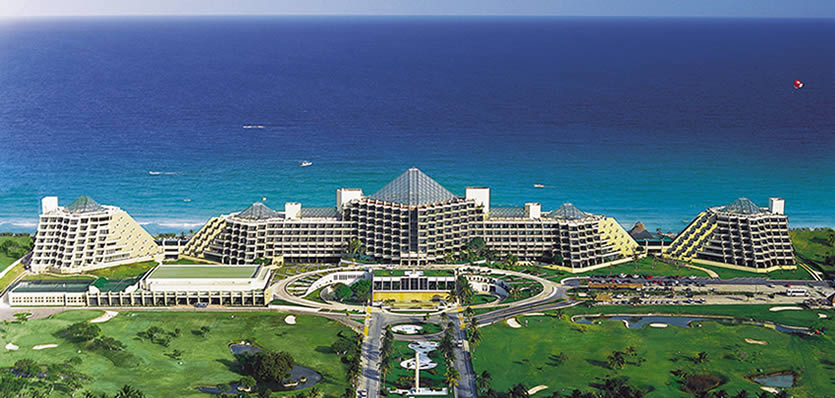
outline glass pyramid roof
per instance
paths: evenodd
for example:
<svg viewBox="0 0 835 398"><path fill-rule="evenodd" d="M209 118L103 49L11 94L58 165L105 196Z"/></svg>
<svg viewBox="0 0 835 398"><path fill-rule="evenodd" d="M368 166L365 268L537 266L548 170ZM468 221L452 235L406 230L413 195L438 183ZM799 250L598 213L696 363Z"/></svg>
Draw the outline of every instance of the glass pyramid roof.
<svg viewBox="0 0 835 398"><path fill-rule="evenodd" d="M76 213L74 214L101 211L105 209L91 198L85 195L82 195L66 208L71 213Z"/></svg>
<svg viewBox="0 0 835 398"><path fill-rule="evenodd" d="M741 197L723 208L722 209L723 211L741 214L754 214L759 213L764 211L749 199L744 197Z"/></svg>
<svg viewBox="0 0 835 398"><path fill-rule="evenodd" d="M411 206L420 205L451 200L457 197L431 178L416 168L411 168L393 180L368 198Z"/></svg>
<svg viewBox="0 0 835 398"><path fill-rule="evenodd" d="M280 213L271 209L262 203L261 202L257 202L252 205L246 209L237 214L236 217L244 219L255 220L259 220L273 218L278 217L282 217L284 216Z"/></svg>
<svg viewBox="0 0 835 398"><path fill-rule="evenodd" d="M584 218L589 217L589 214L583 212L576 207L572 203L566 202L561 206L557 209L550 212L549 216L553 218L573 220L574 219L580 219Z"/></svg>

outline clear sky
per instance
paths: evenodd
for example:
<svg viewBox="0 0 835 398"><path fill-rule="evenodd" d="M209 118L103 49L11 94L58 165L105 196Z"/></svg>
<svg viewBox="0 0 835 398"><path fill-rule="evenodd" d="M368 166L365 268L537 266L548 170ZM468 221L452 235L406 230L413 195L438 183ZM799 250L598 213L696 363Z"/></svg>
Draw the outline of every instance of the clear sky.
<svg viewBox="0 0 835 398"><path fill-rule="evenodd" d="M303 14L386 15L553 15L576 16L651 16L732 17L835 18L835 0L0 0L0 16L67 16L90 15L201 15L282 14L296 15Z"/></svg>

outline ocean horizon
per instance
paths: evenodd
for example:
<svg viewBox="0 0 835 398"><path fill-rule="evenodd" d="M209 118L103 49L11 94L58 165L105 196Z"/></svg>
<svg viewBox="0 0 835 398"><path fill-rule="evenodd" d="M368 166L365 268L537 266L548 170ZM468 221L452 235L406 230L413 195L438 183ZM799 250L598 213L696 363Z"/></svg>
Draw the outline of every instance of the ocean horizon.
<svg viewBox="0 0 835 398"><path fill-rule="evenodd" d="M152 233L196 230L211 217L241 210L266 196L266 205L281 211L285 202L301 202L303 206L333 206L338 187L361 188L368 196L410 167L418 167L455 194L463 195L465 186L490 186L492 206L523 206L525 202L541 202L545 211L570 201L583 211L612 216L627 228L639 220L651 231L679 232L698 212L745 196L764 207L772 196L785 198L790 227L835 226L835 34L835 20L797 19L510 17L125 17L0 19L0 231L35 232L41 196L56 195L63 206L82 195L123 208ZM805 83L802 89L792 87L797 78Z"/></svg>

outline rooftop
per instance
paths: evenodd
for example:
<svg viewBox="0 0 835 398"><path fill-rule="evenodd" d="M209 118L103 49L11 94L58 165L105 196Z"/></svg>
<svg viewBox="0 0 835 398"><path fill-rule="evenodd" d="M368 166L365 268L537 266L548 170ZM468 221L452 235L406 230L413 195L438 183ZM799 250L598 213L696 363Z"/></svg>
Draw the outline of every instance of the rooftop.
<svg viewBox="0 0 835 398"><path fill-rule="evenodd" d="M430 177L425 174L417 168L411 168L393 180L368 198L405 205L414 206L452 200L458 198Z"/></svg>
<svg viewBox="0 0 835 398"><path fill-rule="evenodd" d="M69 280L65 281L55 280L29 280L20 282L12 289L13 292L18 293L34 293L49 292L72 293L78 293L87 292L88 286L92 284L91 280Z"/></svg>
<svg viewBox="0 0 835 398"><path fill-rule="evenodd" d="M280 213L271 209L264 204L260 202L254 203L246 209L240 212L235 216L238 218L252 220L260 220L279 217L283 217L284 216Z"/></svg>
<svg viewBox="0 0 835 398"><path fill-rule="evenodd" d="M247 279L255 277L260 267L255 265L238 266L234 265L159 265L148 277L148 279Z"/></svg>
<svg viewBox="0 0 835 398"><path fill-rule="evenodd" d="M76 214L83 213L95 212L104 210L104 207L103 207L91 198L85 195L82 195L71 204L67 208L68 212Z"/></svg>
<svg viewBox="0 0 835 398"><path fill-rule="evenodd" d="M548 217L560 219L573 220L578 219L582 219L590 216L591 215L580 210L572 204L567 202L560 206L559 208L548 213Z"/></svg>
<svg viewBox="0 0 835 398"><path fill-rule="evenodd" d="M740 198L720 209L723 210L722 211L741 214L755 214L765 211L747 198L741 196Z"/></svg>

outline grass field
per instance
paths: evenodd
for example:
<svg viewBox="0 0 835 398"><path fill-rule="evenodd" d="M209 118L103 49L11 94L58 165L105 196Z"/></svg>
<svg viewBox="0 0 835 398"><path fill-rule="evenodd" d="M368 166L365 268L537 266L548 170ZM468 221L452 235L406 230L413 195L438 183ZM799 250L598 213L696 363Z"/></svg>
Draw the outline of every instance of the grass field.
<svg viewBox="0 0 835 398"><path fill-rule="evenodd" d="M729 326L706 321L701 328L684 329L673 326L663 328L626 329L621 322L603 322L599 325L576 325L568 321L549 317L526 317L529 326L514 330L502 322L482 328L482 342L472 354L476 373L486 370L493 376L492 387L501 392L520 382L529 388L540 384L550 386L541 395L546 396L557 390L566 394L575 389L594 391L593 385L608 377L618 378L627 377L629 383L648 392L647 397L687 397L692 395L682 392L677 379L670 371L679 369L691 374L710 373L722 376L726 382L714 390L723 389L733 394L745 388L752 396L760 390L758 385L745 379L746 375L787 370L793 370L800 374L798 385L788 391L796 397L812 397L835 396L835 363L832 359L835 354L835 343L831 336L810 337L790 335L759 326ZM624 369L615 370L608 368L607 357L615 350L623 352L629 346L634 347L638 355L628 358ZM699 352L707 352L707 361L699 364L694 359ZM767 341L768 345L753 345L745 342L745 338ZM563 352L567 358L561 364L556 358ZM600 312L595 308L584 310L591 313Z"/></svg>
<svg viewBox="0 0 835 398"><path fill-rule="evenodd" d="M0 280L0 291L4 290L11 283L25 271L22 264L18 264L15 268L8 271ZM7 241L11 241L20 246L31 248L32 244L32 239L27 236L22 237L2 236L0 239L0 245ZM0 272L5 270L18 259L16 255L12 256L0 251Z"/></svg>
<svg viewBox="0 0 835 398"><path fill-rule="evenodd" d="M775 280L809 280L813 279L811 275L802 268L798 267L794 270L781 270L775 271L765 274L761 274L713 266L696 263L694 265L712 270L718 274L721 279L763 277Z"/></svg>
<svg viewBox="0 0 835 398"><path fill-rule="evenodd" d="M143 262L134 263L85 272L87 274L110 279L124 279L136 277L141 275L155 267L158 263L154 261L147 261Z"/></svg>
<svg viewBox="0 0 835 398"><path fill-rule="evenodd" d="M258 266L219 266L215 265L205 266L182 266L172 265L158 268L150 276L150 278L164 278L183 279L206 278L249 278L253 276L258 268Z"/></svg>
<svg viewBox="0 0 835 398"><path fill-rule="evenodd" d="M824 264L825 259L829 256L835 255L835 247L831 242L832 236L835 236L835 230L828 228L820 228L812 230L803 229L799 230L791 230L790 234L793 246L798 255L806 261L811 261L815 263L822 269L830 272L835 271L835 267Z"/></svg>
<svg viewBox="0 0 835 398"><path fill-rule="evenodd" d="M472 303L471 301L470 305L477 305L490 303L495 301L498 300L498 297L490 294L479 294L474 296L473 295Z"/></svg>
<svg viewBox="0 0 835 398"><path fill-rule="evenodd" d="M0 344L11 342L21 347L18 351L3 352L0 356L0 366L6 367L23 358L29 358L41 363L56 363L75 357L83 359L75 369L94 378L85 389L113 394L124 384L128 383L140 389L150 398L179 397L205 398L211 395L195 391L194 387L232 382L240 378L231 368L235 361L228 344L242 340L249 340L269 351L288 351L300 365L309 367L323 374L324 380L316 386L330 396L340 395L348 385L345 381L346 367L328 347L338 339L337 333L341 331L347 337L352 338L356 334L345 326L325 318L307 315L296 315L296 325L288 325L283 321L285 313L217 313L149 312L121 313L116 317L99 325L103 335L115 338L127 346L124 352L106 356L99 352L83 351L77 354L78 346L63 339L57 332L73 323L98 317L102 311L66 311L47 319L4 324L0 333ZM169 331L180 328L183 335L173 339L169 348L136 338L138 332L145 330L155 325ZM182 351L182 365L165 355L175 349ZM39 351L31 350L32 345L55 343L60 347ZM211 327L211 331L204 338L193 332L203 326ZM286 393L275 393L274 397L285 397Z"/></svg>

